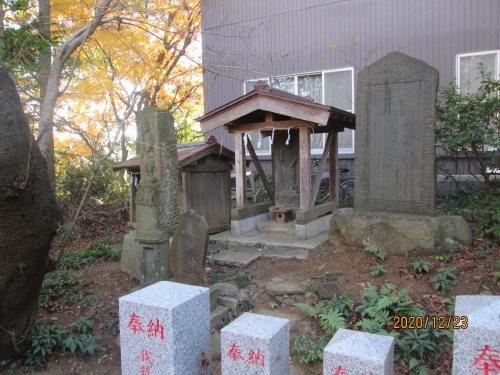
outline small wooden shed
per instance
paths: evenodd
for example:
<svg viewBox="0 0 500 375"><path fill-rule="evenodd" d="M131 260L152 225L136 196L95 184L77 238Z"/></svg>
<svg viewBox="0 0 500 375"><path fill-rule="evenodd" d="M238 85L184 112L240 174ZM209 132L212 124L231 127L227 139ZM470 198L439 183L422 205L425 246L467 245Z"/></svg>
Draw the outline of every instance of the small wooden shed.
<svg viewBox="0 0 500 375"><path fill-rule="evenodd" d="M230 229L231 213L231 171L234 164L234 152L220 145L213 136L205 142L196 142L177 145L178 159L180 168L179 177L179 202L181 214L190 209L194 210L205 218L209 226L209 233L216 233ZM130 219L129 226L135 228L136 216L136 187L140 180L140 158L138 156L117 164L112 168L117 171L125 168L130 175Z"/></svg>

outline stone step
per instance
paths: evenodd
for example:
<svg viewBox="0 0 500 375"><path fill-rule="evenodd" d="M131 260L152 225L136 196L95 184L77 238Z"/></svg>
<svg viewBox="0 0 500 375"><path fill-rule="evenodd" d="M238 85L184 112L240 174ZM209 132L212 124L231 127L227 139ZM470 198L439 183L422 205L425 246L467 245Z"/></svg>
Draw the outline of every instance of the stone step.
<svg viewBox="0 0 500 375"><path fill-rule="evenodd" d="M262 221L257 223L257 228L262 232L272 232L287 233L295 235L295 222L281 223L277 223L274 221L269 220L265 221Z"/></svg>

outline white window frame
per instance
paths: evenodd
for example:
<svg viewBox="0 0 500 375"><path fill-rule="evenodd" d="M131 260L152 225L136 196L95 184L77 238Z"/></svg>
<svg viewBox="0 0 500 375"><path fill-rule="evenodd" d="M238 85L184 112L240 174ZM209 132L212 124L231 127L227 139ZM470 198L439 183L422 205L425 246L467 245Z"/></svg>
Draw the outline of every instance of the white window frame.
<svg viewBox="0 0 500 375"><path fill-rule="evenodd" d="M495 62L496 67L496 71L493 78L495 79L499 79L500 69L500 50L489 50L487 51L480 51L465 53L461 53L456 55L456 69L455 73L457 84L457 89L460 93L460 60L462 57L477 56L494 54L496 55Z"/></svg>
<svg viewBox="0 0 500 375"><path fill-rule="evenodd" d="M495 54L495 64L496 72L493 72L493 79L499 80L500 68L500 50L489 50L485 51L479 51L466 53L456 54L456 70L455 75L456 73L457 90L460 94L460 58L464 57L475 56L488 55ZM490 146L486 146L488 151L493 151L497 148ZM495 173L499 173L496 170Z"/></svg>
<svg viewBox="0 0 500 375"><path fill-rule="evenodd" d="M354 71L354 67L348 67L344 68L334 69L322 71L322 76L323 84L322 88L323 92L322 93L323 105L325 100L325 94L324 75L328 73L334 72L347 71L351 71L351 87L352 91L351 95L352 101L352 105L351 110L346 110L346 111L355 114L355 90ZM355 150L355 131L353 131L352 146L351 148L338 148L338 154L354 154ZM323 144L324 146L326 141L324 134L323 136L324 139ZM320 151L323 152L323 150Z"/></svg>
<svg viewBox="0 0 500 375"><path fill-rule="evenodd" d="M344 71L351 71L351 87L352 91L351 95L352 99L352 110L348 110L346 112L355 113L355 105L354 67L348 67L346 68L341 68L322 71L307 72L298 74L288 75L282 75L270 77L266 77L255 79L251 79L243 81L243 94L247 94L245 87L245 83L250 82L265 81L269 86L271 78L294 78L294 94L298 94L298 77L314 75L321 75L322 83L322 104L324 104L325 98L325 73L339 72ZM352 148L339 148L338 154L354 154L355 132L353 133ZM323 139L323 148L319 149L311 149L311 154L319 155L323 153L326 140L325 133L322 133ZM271 147L267 150L261 150L254 147L257 155L271 155ZM248 150L245 154L249 155Z"/></svg>

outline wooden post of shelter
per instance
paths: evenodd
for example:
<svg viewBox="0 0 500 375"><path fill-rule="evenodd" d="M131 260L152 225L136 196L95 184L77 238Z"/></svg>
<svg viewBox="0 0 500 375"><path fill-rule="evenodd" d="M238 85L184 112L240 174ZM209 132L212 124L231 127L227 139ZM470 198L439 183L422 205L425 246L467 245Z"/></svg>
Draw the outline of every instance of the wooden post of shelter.
<svg viewBox="0 0 500 375"><path fill-rule="evenodd" d="M236 197L236 204L238 208L243 208L247 206L246 176L246 159L245 148L243 142L243 133L239 132L235 132L235 167Z"/></svg>
<svg viewBox="0 0 500 375"><path fill-rule="evenodd" d="M310 143L309 130L308 126L299 126L299 149L300 183L300 210L305 211L309 210L311 207L310 198L311 194L310 187L311 180L310 151Z"/></svg>
<svg viewBox="0 0 500 375"><path fill-rule="evenodd" d="M332 202L336 202L338 208L339 204L339 198L338 193L339 189L338 182L339 181L338 176L338 130L334 128L332 131L333 133L333 138L329 148L329 178L330 200Z"/></svg>
<svg viewBox="0 0 500 375"><path fill-rule="evenodd" d="M314 207L317 195L318 195L322 179L323 172L326 165L326 162L329 155L330 147L332 140L334 136L334 128L328 134L324 150L319 164L317 173L316 177L312 191L311 202L311 207Z"/></svg>

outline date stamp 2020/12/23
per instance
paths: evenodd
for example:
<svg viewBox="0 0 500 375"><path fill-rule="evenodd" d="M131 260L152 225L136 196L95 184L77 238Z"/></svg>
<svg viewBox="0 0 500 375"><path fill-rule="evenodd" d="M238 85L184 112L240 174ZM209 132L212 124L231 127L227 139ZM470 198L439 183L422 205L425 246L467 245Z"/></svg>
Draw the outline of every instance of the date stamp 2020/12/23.
<svg viewBox="0 0 500 375"><path fill-rule="evenodd" d="M393 316L393 329L425 329L429 327L432 327L436 329L447 329L451 328L456 329L464 329L468 328L468 320L467 316Z"/></svg>

